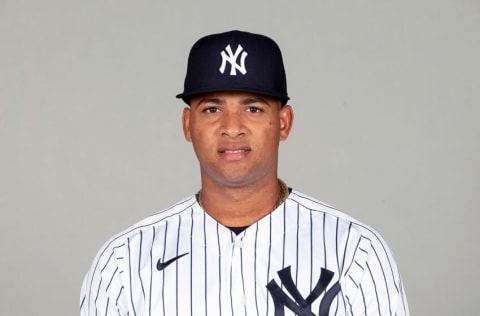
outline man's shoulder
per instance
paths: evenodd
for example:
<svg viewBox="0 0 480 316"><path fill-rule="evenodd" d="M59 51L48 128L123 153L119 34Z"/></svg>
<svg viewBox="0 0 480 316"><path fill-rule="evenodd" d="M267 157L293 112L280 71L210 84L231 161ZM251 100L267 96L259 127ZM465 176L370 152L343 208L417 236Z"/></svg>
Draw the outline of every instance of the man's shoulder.
<svg viewBox="0 0 480 316"><path fill-rule="evenodd" d="M374 238L378 238L383 239L380 235L375 229L361 221L353 217L347 213L327 203L321 201L315 198L308 195L295 190L292 190L288 198L289 200L294 202L301 206L307 210L313 212L319 213L326 216L333 218L337 221L343 223L343 226L348 225L359 234L364 236L368 236Z"/></svg>
<svg viewBox="0 0 480 316"><path fill-rule="evenodd" d="M166 221L171 218L175 217L180 216L186 212L192 211L195 206L198 205L196 199L194 195L186 198L174 204L169 207L159 211L141 220L135 224L131 227L132 229L153 226L160 224Z"/></svg>
<svg viewBox="0 0 480 316"><path fill-rule="evenodd" d="M344 220L355 222L357 222L357 220L341 210L340 210L329 204L321 201L313 197L295 190L293 188L288 198L290 201L294 202L308 210L315 212L321 212L327 215L333 216L338 218Z"/></svg>
<svg viewBox="0 0 480 316"><path fill-rule="evenodd" d="M121 247L129 241L141 237L145 233L149 231L156 231L163 226L170 220L174 221L188 213L193 211L198 204L194 195L192 195L172 205L149 216L144 218L113 236L105 242L103 247L104 249L108 248L112 249Z"/></svg>

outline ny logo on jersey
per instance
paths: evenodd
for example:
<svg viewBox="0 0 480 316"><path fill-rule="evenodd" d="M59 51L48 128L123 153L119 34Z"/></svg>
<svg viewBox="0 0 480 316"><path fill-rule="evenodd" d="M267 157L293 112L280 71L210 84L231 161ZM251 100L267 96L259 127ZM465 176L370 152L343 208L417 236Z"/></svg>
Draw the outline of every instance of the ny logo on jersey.
<svg viewBox="0 0 480 316"><path fill-rule="evenodd" d="M245 60L248 54L245 50L244 52L242 45L238 45L234 54L231 48L228 44L225 49L221 53L222 59L222 63L219 70L222 74L226 71L225 70L227 62L230 63L230 75L235 76L237 70L241 72L244 76L247 72L245 65ZM237 63L237 59L241 53L240 64Z"/></svg>
<svg viewBox="0 0 480 316"><path fill-rule="evenodd" d="M300 316L316 316L311 310L311 305L325 290L333 277L334 273L328 270L322 268L320 277L312 292L305 298L301 295L292 278L290 266L289 266L277 272L282 283L285 288L294 300L293 300L284 292L282 290L273 279L268 283L267 288L271 295L274 302L275 312L275 316L284 316L284 308L285 306L297 315ZM340 290L340 285L337 281L324 295L320 303L318 316L328 316L331 303Z"/></svg>

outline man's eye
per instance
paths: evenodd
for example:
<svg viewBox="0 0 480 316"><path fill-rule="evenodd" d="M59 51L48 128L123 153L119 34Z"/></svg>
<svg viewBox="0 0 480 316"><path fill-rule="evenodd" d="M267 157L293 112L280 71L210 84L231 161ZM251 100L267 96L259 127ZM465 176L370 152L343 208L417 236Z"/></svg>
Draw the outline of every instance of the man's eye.
<svg viewBox="0 0 480 316"><path fill-rule="evenodd" d="M203 110L203 111L207 113L215 113L219 111L218 108L214 107L208 107Z"/></svg>
<svg viewBox="0 0 480 316"><path fill-rule="evenodd" d="M252 106L251 105L248 109L248 111L254 113L258 113L262 111L260 108Z"/></svg>

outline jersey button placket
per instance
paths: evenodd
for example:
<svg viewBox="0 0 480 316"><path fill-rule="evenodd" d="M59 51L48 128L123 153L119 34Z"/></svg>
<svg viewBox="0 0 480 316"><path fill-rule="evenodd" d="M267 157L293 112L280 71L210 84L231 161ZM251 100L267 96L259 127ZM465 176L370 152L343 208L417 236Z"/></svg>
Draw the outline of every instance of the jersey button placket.
<svg viewBox="0 0 480 316"><path fill-rule="evenodd" d="M243 246L243 240L241 237L240 239L236 239L234 243L234 247L241 249Z"/></svg>
<svg viewBox="0 0 480 316"><path fill-rule="evenodd" d="M247 301L244 291L243 279L242 270L242 249L244 246L243 235L235 236L232 246L232 274L231 287L232 301L234 309L234 315L243 315L245 312L245 308Z"/></svg>

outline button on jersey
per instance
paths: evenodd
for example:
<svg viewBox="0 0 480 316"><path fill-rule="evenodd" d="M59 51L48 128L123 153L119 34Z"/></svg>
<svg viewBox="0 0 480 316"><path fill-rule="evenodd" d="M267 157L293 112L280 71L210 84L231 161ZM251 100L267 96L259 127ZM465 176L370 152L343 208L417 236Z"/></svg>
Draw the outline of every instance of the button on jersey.
<svg viewBox="0 0 480 316"><path fill-rule="evenodd" d="M390 251L384 241L373 229L322 203L293 190L285 202L270 214L237 235L211 218L198 204L193 196L166 210L149 217L109 240L98 253L83 283L80 304L81 315L176 315L269 316L318 315L408 315L408 308L400 276Z"/></svg>

